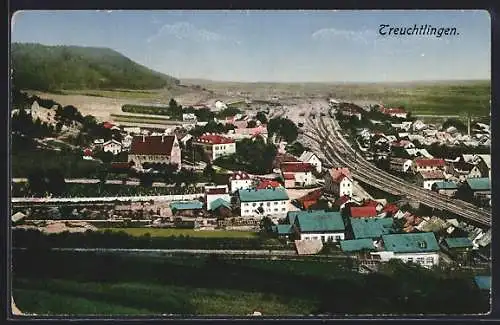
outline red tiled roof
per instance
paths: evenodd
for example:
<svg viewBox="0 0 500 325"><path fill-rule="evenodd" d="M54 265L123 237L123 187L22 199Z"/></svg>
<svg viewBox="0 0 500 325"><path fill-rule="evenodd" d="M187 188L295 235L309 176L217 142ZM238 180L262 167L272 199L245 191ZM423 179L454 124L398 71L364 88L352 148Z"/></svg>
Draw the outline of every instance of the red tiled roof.
<svg viewBox="0 0 500 325"><path fill-rule="evenodd" d="M295 174L293 173L284 173L283 176L285 180L291 180L295 179Z"/></svg>
<svg viewBox="0 0 500 325"><path fill-rule="evenodd" d="M341 197L336 200L334 204L336 206L340 206L345 203L349 201L350 199L350 197L346 195L345 195Z"/></svg>
<svg viewBox="0 0 500 325"><path fill-rule="evenodd" d="M384 212L394 214L400 209L395 205L393 204L388 204L381 210Z"/></svg>
<svg viewBox="0 0 500 325"><path fill-rule="evenodd" d="M280 167L282 163L287 162L298 162L299 160L295 157L289 154L285 153L286 154L278 153L275 158L273 162L273 168L278 167Z"/></svg>
<svg viewBox="0 0 500 325"><path fill-rule="evenodd" d="M349 169L347 168L333 168L329 170L329 172L331 177L334 182L339 183L345 177L351 179L351 175Z"/></svg>
<svg viewBox="0 0 500 325"><path fill-rule="evenodd" d="M382 108L381 112L382 111L385 114L395 114L406 113L405 109L401 108Z"/></svg>
<svg viewBox="0 0 500 325"><path fill-rule="evenodd" d="M206 194L212 195L219 194L227 194L227 189L225 188L214 188L212 189L208 189L206 192Z"/></svg>
<svg viewBox="0 0 500 325"><path fill-rule="evenodd" d="M282 184L276 181L268 180L262 180L256 187L256 189L265 189L270 187L273 188L281 187L282 185Z"/></svg>
<svg viewBox="0 0 500 325"><path fill-rule="evenodd" d="M248 179L252 178L245 172L240 171L233 173L230 178L230 180L241 180Z"/></svg>
<svg viewBox="0 0 500 325"><path fill-rule="evenodd" d="M318 189L313 191L312 191L301 197L297 199L300 202L309 201L311 200L316 201L321 197L323 192L322 189Z"/></svg>
<svg viewBox="0 0 500 325"><path fill-rule="evenodd" d="M443 167L445 166L445 162L444 159L433 158L431 159L415 159L415 162L416 166L421 167L428 167L426 166L434 167L432 166L439 167Z"/></svg>
<svg viewBox="0 0 500 325"><path fill-rule="evenodd" d="M104 128L110 129L115 126L115 125L109 122L104 122L103 125Z"/></svg>
<svg viewBox="0 0 500 325"><path fill-rule="evenodd" d="M92 156L93 154L92 150L88 148L85 148L83 152L85 156Z"/></svg>
<svg viewBox="0 0 500 325"><path fill-rule="evenodd" d="M201 136L196 139L196 142L200 143L217 144L224 144L235 143L235 141L234 140L220 135L214 134L206 134Z"/></svg>
<svg viewBox="0 0 500 325"><path fill-rule="evenodd" d="M308 172L312 171L314 167L309 163L299 162L285 162L287 163L282 163L280 166L281 171L284 173Z"/></svg>
<svg viewBox="0 0 500 325"><path fill-rule="evenodd" d="M174 141L174 136L137 136L133 138L130 151L131 154L142 155L166 155L170 157ZM162 142L162 137L164 138Z"/></svg>
<svg viewBox="0 0 500 325"><path fill-rule="evenodd" d="M351 217L355 218L366 217L375 217L377 214L376 208L371 206L365 207L367 206L362 206L364 207L351 207L350 209Z"/></svg>
<svg viewBox="0 0 500 325"><path fill-rule="evenodd" d="M128 162L111 162L111 168L116 169L127 169L131 167L131 164Z"/></svg>

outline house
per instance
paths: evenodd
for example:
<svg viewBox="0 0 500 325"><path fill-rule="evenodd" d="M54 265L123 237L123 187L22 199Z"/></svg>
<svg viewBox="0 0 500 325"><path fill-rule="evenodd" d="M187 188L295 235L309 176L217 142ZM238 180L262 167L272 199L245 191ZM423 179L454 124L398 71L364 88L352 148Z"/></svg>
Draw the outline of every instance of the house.
<svg viewBox="0 0 500 325"><path fill-rule="evenodd" d="M231 193L233 193L237 191L237 190L246 189L253 187L254 180L245 172L239 171L237 171L231 175L229 179L230 185L230 189Z"/></svg>
<svg viewBox="0 0 500 325"><path fill-rule="evenodd" d="M486 177L491 179L491 155L481 154L477 156L479 161L478 163L478 167L481 172L481 177Z"/></svg>
<svg viewBox="0 0 500 325"><path fill-rule="evenodd" d="M444 160L445 159L436 159L438 158L428 159L418 158L414 160L414 164L412 165L413 169L414 172L417 173L421 171L434 171L439 170L444 171L446 164Z"/></svg>
<svg viewBox="0 0 500 325"><path fill-rule="evenodd" d="M417 131L417 132L422 130L426 128L427 126L423 121L419 120L416 120L412 125L412 127L413 131Z"/></svg>
<svg viewBox="0 0 500 325"><path fill-rule="evenodd" d="M172 214L172 215L177 216L194 216L202 212L203 206L202 202L195 200L191 200L193 201L179 201L171 202L169 205L170 210L171 208Z"/></svg>
<svg viewBox="0 0 500 325"><path fill-rule="evenodd" d="M11 216L11 220L13 224L17 224L25 218L27 216L23 213L21 212L17 212Z"/></svg>
<svg viewBox="0 0 500 325"><path fill-rule="evenodd" d="M364 239L342 240L341 239L340 244L341 250L345 253L354 253L364 251L374 251L377 249L376 248L373 241L372 240L367 238L362 238Z"/></svg>
<svg viewBox="0 0 500 325"><path fill-rule="evenodd" d="M354 239L372 239L370 240L380 239L382 235L390 234L393 230L393 222L392 218L350 218L350 228L352 231L352 235Z"/></svg>
<svg viewBox="0 0 500 325"><path fill-rule="evenodd" d="M293 233L293 228L292 224L279 224L275 226L274 230L277 234L279 239L280 238L284 238L289 239Z"/></svg>
<svg viewBox="0 0 500 325"><path fill-rule="evenodd" d="M146 136L134 136L128 157L129 162L133 162L135 166L141 166L145 163L160 163L177 165L180 170L181 164L181 150L177 139L175 135L171 136L167 136L163 135L159 136Z"/></svg>
<svg viewBox="0 0 500 325"><path fill-rule="evenodd" d="M120 142L113 139L113 140L108 141L103 144L103 151L106 152L110 152L114 155L118 155L122 150L122 145Z"/></svg>
<svg viewBox="0 0 500 325"><path fill-rule="evenodd" d="M89 148L87 148L83 150L83 159L86 160L93 160L93 151Z"/></svg>
<svg viewBox="0 0 500 325"><path fill-rule="evenodd" d="M396 117L406 119L408 114L405 110L405 109L401 107L397 108L389 108L381 107L380 110L383 114L388 115L392 117Z"/></svg>
<svg viewBox="0 0 500 325"><path fill-rule="evenodd" d="M267 125L260 125L256 127L252 128L247 128L246 126L248 122L246 121L238 121L230 124L234 124L237 128L228 132L227 137L231 138L237 141L244 139L254 139L258 137L262 137L262 138L266 143L268 139ZM245 124L241 126L238 126L238 123Z"/></svg>
<svg viewBox="0 0 500 325"><path fill-rule="evenodd" d="M438 170L431 170L427 171L423 170L416 175L416 178L417 184L425 189L431 190L432 189L432 185L437 182L441 182L445 180L445 177L442 171Z"/></svg>
<svg viewBox="0 0 500 325"><path fill-rule="evenodd" d="M123 137L121 145L122 145L122 151L128 151L130 149L132 142L133 138L134 137L129 134L128 134Z"/></svg>
<svg viewBox="0 0 500 325"><path fill-rule="evenodd" d="M454 162L448 165L447 172L460 181L465 181L466 178L478 178L482 176L481 171L478 166L468 162L458 161L459 162Z"/></svg>
<svg viewBox="0 0 500 325"><path fill-rule="evenodd" d="M312 173L314 169L312 165L308 163L298 162L287 162L281 164L280 168L281 174L284 180L285 184L285 188L292 188L305 187L310 186L314 184L315 179Z"/></svg>
<svg viewBox="0 0 500 325"><path fill-rule="evenodd" d="M301 240L321 240L323 243L328 242L339 242L345 238L345 226L341 216L340 212L330 212L318 210L312 211L301 211L295 216L294 225L300 239Z"/></svg>
<svg viewBox="0 0 500 325"><path fill-rule="evenodd" d="M322 194L322 189L319 189L312 191L301 197L297 199L297 201L303 210L304 209L308 209L315 204L316 204L321 197L323 193Z"/></svg>
<svg viewBox="0 0 500 325"><path fill-rule="evenodd" d="M456 254L460 254L468 252L472 250L473 246L473 242L467 237L456 237L452 238L445 238L442 242L442 246L451 253Z"/></svg>
<svg viewBox="0 0 500 325"><path fill-rule="evenodd" d="M219 100L218 99L215 103L215 108L216 110L220 110L227 109L228 107L225 103Z"/></svg>
<svg viewBox="0 0 500 325"><path fill-rule="evenodd" d="M255 217L269 215L284 215L288 212L289 206L289 198L285 189L280 187L275 188L257 189L246 189L237 191L238 202L240 206L241 216L244 217Z"/></svg>
<svg viewBox="0 0 500 325"><path fill-rule="evenodd" d="M393 171L406 173L406 172L410 171L413 163L413 161L409 159L393 157L394 158L390 158L389 163L389 169Z"/></svg>
<svg viewBox="0 0 500 325"><path fill-rule="evenodd" d="M236 145L235 140L231 139L227 137L216 134L211 134L207 133L195 139L192 144L201 148L209 160L212 161L220 157L234 154L236 151Z"/></svg>
<svg viewBox="0 0 500 325"><path fill-rule="evenodd" d="M123 130L126 133L132 135L140 135L141 133L141 129L138 127L124 127Z"/></svg>
<svg viewBox="0 0 500 325"><path fill-rule="evenodd" d="M351 218L363 218L376 217L378 213L375 206L363 206L359 207L353 206L349 210Z"/></svg>
<svg viewBox="0 0 500 325"><path fill-rule="evenodd" d="M183 136L180 140L180 141L185 149L188 144L193 138L193 136L191 134L187 133L187 134Z"/></svg>
<svg viewBox="0 0 500 325"><path fill-rule="evenodd" d="M262 180L258 180L258 182L255 188L258 189L266 189L279 188L283 188L283 186L280 182L273 180L269 180L263 179L265 180L260 179Z"/></svg>
<svg viewBox="0 0 500 325"><path fill-rule="evenodd" d="M230 202L222 198L218 198L212 201L211 201L210 205L207 205L207 210L212 211L221 216L230 216L231 214L232 208Z"/></svg>
<svg viewBox="0 0 500 325"><path fill-rule="evenodd" d="M182 117L183 122L188 122L195 123L197 122L197 118L195 114L193 113L184 113L183 112Z"/></svg>
<svg viewBox="0 0 500 325"><path fill-rule="evenodd" d="M457 183L450 181L437 181L439 182L434 182L431 186L431 190L436 192L453 198L458 189L458 187Z"/></svg>
<svg viewBox="0 0 500 325"><path fill-rule="evenodd" d="M331 168L325 176L325 190L335 195L340 197L345 195L351 197L353 192L353 181L350 172L348 168Z"/></svg>
<svg viewBox="0 0 500 325"><path fill-rule="evenodd" d="M212 210L212 203L215 201L220 199L225 201L229 203L231 200L228 187L227 185L220 185L208 186L209 185L205 186L205 195L206 209L208 210ZM219 205L222 201L218 201Z"/></svg>
<svg viewBox="0 0 500 325"><path fill-rule="evenodd" d="M115 125L111 123L106 121L107 122L103 122L102 125L104 128L112 130L120 130L120 128Z"/></svg>
<svg viewBox="0 0 500 325"><path fill-rule="evenodd" d="M382 235L383 251L373 252L370 254L379 256L383 263L392 259L398 259L404 262L413 262L425 267L431 267L439 264L439 251L440 249L434 234L435 233L430 232L416 233L392 234Z"/></svg>
<svg viewBox="0 0 500 325"><path fill-rule="evenodd" d="M491 205L491 182L489 178L468 178L461 188L459 188L456 194L456 196L462 199L470 202L474 201L483 205Z"/></svg>
<svg viewBox="0 0 500 325"><path fill-rule="evenodd" d="M319 159L317 155L310 151L304 151L299 158L299 160L303 162L308 163L315 167L316 171L319 173L321 173L322 169L322 163L320 159Z"/></svg>

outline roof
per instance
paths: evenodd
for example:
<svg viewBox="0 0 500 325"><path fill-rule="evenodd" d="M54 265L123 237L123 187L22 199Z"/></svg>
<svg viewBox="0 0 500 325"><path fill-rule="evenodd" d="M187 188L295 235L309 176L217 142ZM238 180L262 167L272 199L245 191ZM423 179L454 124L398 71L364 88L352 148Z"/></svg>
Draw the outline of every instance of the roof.
<svg viewBox="0 0 500 325"><path fill-rule="evenodd" d="M406 113L406 112L403 107L402 109L401 107L399 108L382 108L381 111L385 114L395 114Z"/></svg>
<svg viewBox="0 0 500 325"><path fill-rule="evenodd" d="M351 218L350 220L353 233L355 239L372 238L377 238L383 235L389 234L392 228L393 222L392 218Z"/></svg>
<svg viewBox="0 0 500 325"><path fill-rule="evenodd" d="M337 199L334 203L335 206L340 206L352 199L349 196L345 195L343 195L343 196Z"/></svg>
<svg viewBox="0 0 500 325"><path fill-rule="evenodd" d="M115 125L109 122L105 122L101 125L105 128L110 129L114 127Z"/></svg>
<svg viewBox="0 0 500 325"><path fill-rule="evenodd" d="M283 178L286 180L294 180L295 178L295 174L293 173L283 173Z"/></svg>
<svg viewBox="0 0 500 325"><path fill-rule="evenodd" d="M206 194L211 195L226 194L228 193L228 189L226 187L222 188L223 187L219 188L210 188L206 190Z"/></svg>
<svg viewBox="0 0 500 325"><path fill-rule="evenodd" d="M438 189L457 189L458 187L458 186L455 182L449 181L438 181L440 182L436 182L432 185L434 186Z"/></svg>
<svg viewBox="0 0 500 325"><path fill-rule="evenodd" d="M484 191L491 190L491 182L489 178L468 178L466 181L470 188L474 191Z"/></svg>
<svg viewBox="0 0 500 325"><path fill-rule="evenodd" d="M165 155L170 156L174 142L176 136L135 136L132 140L130 152L131 154L142 155Z"/></svg>
<svg viewBox="0 0 500 325"><path fill-rule="evenodd" d="M256 187L256 189L276 188L282 187L282 184L277 181L269 180L263 180L259 182L259 183Z"/></svg>
<svg viewBox="0 0 500 325"><path fill-rule="evenodd" d="M458 162L453 163L453 168L456 170L461 171L465 171L469 172L474 168L474 164L473 164L466 162L462 161L458 161Z"/></svg>
<svg viewBox="0 0 500 325"><path fill-rule="evenodd" d="M288 162L280 164L280 168L283 173L288 172L294 173L299 172L309 172L313 170L314 168L310 163L298 162Z"/></svg>
<svg viewBox="0 0 500 325"><path fill-rule="evenodd" d="M200 209L204 208L202 202L195 200L191 201L181 201L171 202L169 205L170 209L183 210L189 210Z"/></svg>
<svg viewBox="0 0 500 325"><path fill-rule="evenodd" d="M396 205L392 204L387 204L382 210L382 212L385 212L393 214L397 212L399 209Z"/></svg>
<svg viewBox="0 0 500 325"><path fill-rule="evenodd" d="M235 143L235 140L234 140L230 138L215 134L204 134L196 139L195 141L199 143L216 144L224 144Z"/></svg>
<svg viewBox="0 0 500 325"><path fill-rule="evenodd" d="M481 158L481 159L486 165L490 170L491 168L491 155L487 154L478 154L480 155L476 155Z"/></svg>
<svg viewBox="0 0 500 325"><path fill-rule="evenodd" d="M238 171L236 172L235 172L231 175L230 180L240 180L251 179L251 177L246 172Z"/></svg>
<svg viewBox="0 0 500 325"><path fill-rule="evenodd" d="M319 189L309 192L305 195L297 199L300 202L308 201L312 200L316 201L321 197L323 193L322 189Z"/></svg>
<svg viewBox="0 0 500 325"><path fill-rule="evenodd" d="M355 218L366 217L375 217L377 214L376 207L374 206L363 206L361 207L351 207L350 209L350 213L351 217Z"/></svg>
<svg viewBox="0 0 500 325"><path fill-rule="evenodd" d="M317 157L313 152L309 151L304 151L299 158L300 161L307 162L311 160L312 158Z"/></svg>
<svg viewBox="0 0 500 325"><path fill-rule="evenodd" d="M474 280L479 289L484 290L491 290L491 276L476 276L475 275Z"/></svg>
<svg viewBox="0 0 500 325"><path fill-rule="evenodd" d="M465 237L458 237L456 238L447 238L444 240L446 244L449 248L462 248L473 247L473 243L472 242L469 238Z"/></svg>
<svg viewBox="0 0 500 325"><path fill-rule="evenodd" d="M131 163L129 162L111 162L110 167L113 169L127 169L131 167Z"/></svg>
<svg viewBox="0 0 500 325"><path fill-rule="evenodd" d="M323 244L321 240L312 240L306 239L308 240L295 240L294 244L298 255L307 255L316 254L320 252L323 247Z"/></svg>
<svg viewBox="0 0 500 325"><path fill-rule="evenodd" d="M420 171L419 173L422 177L422 178L427 180L440 179L445 179L445 177L442 171L438 170L432 171Z"/></svg>
<svg viewBox="0 0 500 325"><path fill-rule="evenodd" d="M112 140L107 141L102 145L105 146L106 146L113 143L121 146L122 144L116 140L112 139Z"/></svg>
<svg viewBox="0 0 500 325"><path fill-rule="evenodd" d="M374 250L375 250L375 247L371 239L363 238L365 239L345 240L340 241L340 245L343 252L352 252L361 251L365 249Z"/></svg>
<svg viewBox="0 0 500 325"><path fill-rule="evenodd" d="M433 232L427 232L423 233L415 233L393 234L383 235L382 237L384 245L386 251L391 251L397 253L409 253L430 252L434 252L439 251L439 247L437 241Z"/></svg>
<svg viewBox="0 0 500 325"><path fill-rule="evenodd" d="M230 209L231 208L231 204L227 201L221 198L218 198L210 203L210 210L214 210L218 208L223 206Z"/></svg>
<svg viewBox="0 0 500 325"><path fill-rule="evenodd" d="M18 213L13 214L11 217L12 222L17 222L21 220L27 216L25 214L21 212L16 212Z"/></svg>
<svg viewBox="0 0 500 325"><path fill-rule="evenodd" d="M340 212L329 212L322 210L315 210L313 211L300 211L296 216L295 222L299 228L301 232L315 232L338 231L345 231L345 226L341 216Z"/></svg>
<svg viewBox="0 0 500 325"><path fill-rule="evenodd" d="M83 152L85 156L92 156L93 152L91 149L87 148L83 150Z"/></svg>
<svg viewBox="0 0 500 325"><path fill-rule="evenodd" d="M444 159L441 159L434 158L430 159L415 159L415 162L416 166L421 167L443 167L445 166L445 162Z"/></svg>
<svg viewBox="0 0 500 325"><path fill-rule="evenodd" d="M331 177L334 182L339 182L345 177L347 177L349 179L351 179L351 174L348 168L333 168L329 170L329 173Z"/></svg>
<svg viewBox="0 0 500 325"><path fill-rule="evenodd" d="M270 189L248 189L238 190L238 194L242 202L250 202L269 201L288 200L289 198L287 192L282 188L272 188Z"/></svg>
<svg viewBox="0 0 500 325"><path fill-rule="evenodd" d="M292 225L288 224L279 224L276 226L276 230L278 234L282 235L287 234L291 234L292 232Z"/></svg>

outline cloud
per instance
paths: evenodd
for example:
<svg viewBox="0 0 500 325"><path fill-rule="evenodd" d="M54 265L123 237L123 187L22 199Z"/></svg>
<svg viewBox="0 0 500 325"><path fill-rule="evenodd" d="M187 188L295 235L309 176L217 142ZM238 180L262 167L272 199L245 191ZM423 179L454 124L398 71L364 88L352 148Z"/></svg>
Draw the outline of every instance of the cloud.
<svg viewBox="0 0 500 325"><path fill-rule="evenodd" d="M156 33L148 38L147 41L149 43L153 42L165 36L169 36L174 37L178 39L182 39L195 41L200 42L204 42L221 41L226 39L226 37L218 33L207 30L206 29L198 28L192 24L187 22L178 22L173 24L166 24L161 27Z"/></svg>
<svg viewBox="0 0 500 325"><path fill-rule="evenodd" d="M376 36L376 32L369 30L357 31L336 29L334 28L324 28L318 30L311 34L311 38L314 40L329 40L333 41L338 40L346 40L368 44L374 40Z"/></svg>

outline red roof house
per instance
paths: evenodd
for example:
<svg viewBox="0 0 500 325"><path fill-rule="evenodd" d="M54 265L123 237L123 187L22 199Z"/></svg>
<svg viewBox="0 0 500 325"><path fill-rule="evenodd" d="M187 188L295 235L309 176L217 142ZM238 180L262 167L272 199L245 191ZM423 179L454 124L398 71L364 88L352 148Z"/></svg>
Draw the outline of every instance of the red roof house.
<svg viewBox="0 0 500 325"><path fill-rule="evenodd" d="M180 166L181 162L181 151L176 136L135 136L132 140L129 155L129 161L133 161L136 166L142 165L144 163L163 163L174 164Z"/></svg>
<svg viewBox="0 0 500 325"><path fill-rule="evenodd" d="M283 174L284 173L293 173L306 172L310 172L315 168L310 163L298 162L285 162L281 164L280 168Z"/></svg>
<svg viewBox="0 0 500 325"><path fill-rule="evenodd" d="M351 207L350 210L350 214L352 218L374 217L378 214L375 207L373 206L363 206L361 207Z"/></svg>
<svg viewBox="0 0 500 325"><path fill-rule="evenodd" d="M443 159L436 158L426 159L420 158L415 160L414 162L417 169L427 169L444 168L445 166L445 160Z"/></svg>
<svg viewBox="0 0 500 325"><path fill-rule="evenodd" d="M226 144L235 143L235 140L216 134L204 134L196 139L195 142L199 143L210 144L214 145L217 144Z"/></svg>
<svg viewBox="0 0 500 325"><path fill-rule="evenodd" d="M282 184L277 181L269 180L261 180L257 186L256 185L256 189L260 189L275 188L282 187Z"/></svg>
<svg viewBox="0 0 500 325"><path fill-rule="evenodd" d="M312 191L301 197L297 199L297 200L302 207L303 209L307 209L311 207L313 205L317 203L317 202L321 197L323 193L322 189L318 189L313 191Z"/></svg>

